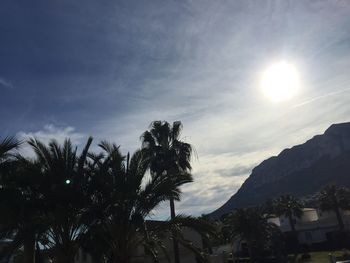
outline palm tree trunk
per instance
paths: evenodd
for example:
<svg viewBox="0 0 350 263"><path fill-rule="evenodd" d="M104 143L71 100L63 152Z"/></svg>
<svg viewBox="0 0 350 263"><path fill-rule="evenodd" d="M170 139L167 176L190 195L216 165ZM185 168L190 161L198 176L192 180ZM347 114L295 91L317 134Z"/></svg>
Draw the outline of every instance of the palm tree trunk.
<svg viewBox="0 0 350 263"><path fill-rule="evenodd" d="M343 231L344 229L344 225L341 213L340 212L339 208L335 208L334 210L337 218L340 231Z"/></svg>
<svg viewBox="0 0 350 263"><path fill-rule="evenodd" d="M296 229L295 231L295 226L293 220L294 219L290 216L288 217L291 228L291 230L295 235Z"/></svg>
<svg viewBox="0 0 350 263"><path fill-rule="evenodd" d="M24 256L24 263L35 263L35 235L34 233L30 233L25 237L23 245L24 251L23 250Z"/></svg>
<svg viewBox="0 0 350 263"><path fill-rule="evenodd" d="M176 232L173 231L172 233L173 239L174 258L174 263L180 263L179 252L179 246L176 237ZM170 207L171 219L174 219L175 217L175 207L174 200L172 197L170 200Z"/></svg>
<svg viewBox="0 0 350 263"><path fill-rule="evenodd" d="M252 242L248 240L246 240L247 244L248 251L249 257L249 261L252 263L253 263L255 259L254 260L253 249Z"/></svg>
<svg viewBox="0 0 350 263"><path fill-rule="evenodd" d="M294 246L295 251L294 256L296 258L298 254L299 249L299 245L298 234L295 228L295 224L293 220L292 216L290 216L288 217L291 228L293 244L295 247Z"/></svg>
<svg viewBox="0 0 350 263"><path fill-rule="evenodd" d="M35 251L35 262L38 263L44 263L44 260L41 254L40 248L38 242L36 242Z"/></svg>

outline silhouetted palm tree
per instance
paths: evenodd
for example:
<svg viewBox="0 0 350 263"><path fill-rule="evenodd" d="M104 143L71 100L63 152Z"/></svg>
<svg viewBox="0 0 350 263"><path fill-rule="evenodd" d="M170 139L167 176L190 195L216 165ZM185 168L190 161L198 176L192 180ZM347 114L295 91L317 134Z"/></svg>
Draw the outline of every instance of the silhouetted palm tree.
<svg viewBox="0 0 350 263"><path fill-rule="evenodd" d="M263 213L266 214L270 215L274 215L276 211L275 212L276 208L276 204L275 200L271 199L267 199L263 204L261 204L260 208Z"/></svg>
<svg viewBox="0 0 350 263"><path fill-rule="evenodd" d="M7 238L13 240L3 252L3 257L8 258L19 248L23 245L24 263L35 263L35 245L36 239L41 233L45 231L45 225L43 225L43 209L42 202L38 193L38 174L41 170L35 164L19 156L11 162L11 167L8 172L5 180L3 180L0 192L0 211L2 211L0 219L1 230L0 231L0 238Z"/></svg>
<svg viewBox="0 0 350 263"><path fill-rule="evenodd" d="M275 200L275 213L279 216L284 216L288 218L291 229L294 234L296 230L295 227L295 222L293 218L299 218L302 216L303 212L302 208L303 206L300 200L293 196L288 194L284 194L286 195L282 195Z"/></svg>
<svg viewBox="0 0 350 263"><path fill-rule="evenodd" d="M19 205L23 206L23 197L20 191L17 190L13 184L13 181L16 174L15 170L17 170L17 162L13 155L13 150L18 149L21 143L14 137L7 137L0 141L0 207L1 211L0 222L1 227L0 232L0 239L5 238L14 238L16 232L18 232L17 225L18 221L19 209ZM17 241L15 236L15 242L11 242L10 246L6 247L6 249L2 251L1 257L9 258L16 248L17 248L23 244L23 238L17 238Z"/></svg>
<svg viewBox="0 0 350 263"><path fill-rule="evenodd" d="M129 262L137 247L142 245L149 254L156 260L158 254L157 250L164 248L158 234L161 232L177 229L179 225L184 226L188 223L195 222L190 218L179 218L175 217L172 221L158 223L156 228L148 229L145 219L151 212L163 202L171 199L175 200L179 200L180 196L180 186L190 181L189 175L185 173L178 174L175 176L164 176L158 173L154 173L148 178L147 173L151 160L146 151L140 150L136 151L130 158L129 155L123 156L119 150L119 146L105 142L102 142L99 146L103 149L103 153L96 155L90 155L92 162L90 164L94 172L91 183L94 203L92 210L93 215L98 217L86 237L86 243L88 247L99 244L95 251L96 258L103 262L102 259L108 259L112 262ZM182 243L186 246L186 241Z"/></svg>
<svg viewBox="0 0 350 263"><path fill-rule="evenodd" d="M269 222L268 221L268 216L264 215L259 209L255 208L249 208L247 209L238 209L233 212L225 217L223 221L226 229L225 230L229 232L232 239L238 238L242 241L246 242L251 262L259 262L260 258L265 247L272 232L276 230L277 226Z"/></svg>
<svg viewBox="0 0 350 263"><path fill-rule="evenodd" d="M53 140L47 145L36 139L30 139L28 143L31 145L36 155L36 161L40 168L40 174L37 175L40 179L38 191L44 204L45 216L45 222L47 229L45 233L46 239L46 246L53 252L55 262L60 263L70 263L74 262L74 257L80 245L79 241L82 235L87 231L89 224L87 220L86 214L91 200L88 194L89 178L89 171L86 166L88 151L93 138L89 138L82 152L78 156L77 147L73 148L70 140L66 139L62 145L59 145L57 141Z"/></svg>
<svg viewBox="0 0 350 263"><path fill-rule="evenodd" d="M150 125L150 130L143 133L142 138L143 149L147 150L151 158L150 169L152 174L161 174L165 176L175 177L181 175L186 175L188 178L188 182L192 182L192 177L190 173L191 167L190 163L192 152L192 148L190 144L181 141L180 136L182 128L181 122L177 121L171 125L165 121L155 121ZM176 240L176 236L173 236L174 244L174 249L175 263L179 263L179 249ZM174 199L170 197L170 210L171 218L175 219L175 208Z"/></svg>
<svg viewBox="0 0 350 263"><path fill-rule="evenodd" d="M10 256L19 248L23 246L24 263L35 263L35 240L37 235L42 231L43 227L41 223L41 210L39 197L37 191L37 173L40 172L36 164L18 155L13 154L12 150L17 149L21 143L13 137L7 137L0 144L0 173L1 177L0 200L0 209L1 213L0 222L1 227L0 232L0 238L7 238L13 241L6 247L2 251L2 257L9 259Z"/></svg>
<svg viewBox="0 0 350 263"><path fill-rule="evenodd" d="M348 189L344 187L339 187L335 185L328 185L318 193L317 198L317 200L319 204L320 209L323 211L333 211L336 215L338 222L339 228L340 230L344 230L344 224L341 213L341 210L349 209L350 207L350 194L349 189Z"/></svg>

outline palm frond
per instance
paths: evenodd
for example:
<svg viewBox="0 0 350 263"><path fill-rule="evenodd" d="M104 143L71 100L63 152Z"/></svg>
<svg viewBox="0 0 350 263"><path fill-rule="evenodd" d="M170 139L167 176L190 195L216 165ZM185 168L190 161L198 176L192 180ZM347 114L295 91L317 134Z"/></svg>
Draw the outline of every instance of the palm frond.
<svg viewBox="0 0 350 263"><path fill-rule="evenodd" d="M52 161L52 157L50 151L50 149L44 144L36 138L30 138L27 142L32 148L34 151L36 155L38 162L45 166L47 168L51 166L53 162Z"/></svg>
<svg viewBox="0 0 350 263"><path fill-rule="evenodd" d="M149 131L145 131L141 136L140 138L142 142L142 148L144 148L153 149L153 148L156 144L156 143L152 135Z"/></svg>
<svg viewBox="0 0 350 263"><path fill-rule="evenodd" d="M22 142L16 139L16 137L6 137L1 141L0 142L0 160L1 160L7 157L10 151L14 150L19 148L22 143Z"/></svg>
<svg viewBox="0 0 350 263"><path fill-rule="evenodd" d="M171 131L172 135L172 138L174 141L178 139L181 133L183 126L181 122L179 121L174 121L172 127Z"/></svg>
<svg viewBox="0 0 350 263"><path fill-rule="evenodd" d="M79 157L78 164L78 173L81 174L85 163L88 157L88 155L89 149L92 143L93 139L92 137L89 137L85 146L82 152Z"/></svg>

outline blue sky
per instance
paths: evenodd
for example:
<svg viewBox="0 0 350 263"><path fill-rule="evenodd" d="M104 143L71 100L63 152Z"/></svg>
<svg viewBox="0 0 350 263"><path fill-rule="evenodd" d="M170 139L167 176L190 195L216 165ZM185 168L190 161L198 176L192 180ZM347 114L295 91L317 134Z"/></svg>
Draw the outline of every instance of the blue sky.
<svg viewBox="0 0 350 263"><path fill-rule="evenodd" d="M350 3L346 1L288 1L238 0L232 1L186 0L114 1L22 0L1 0L0 5L0 137L15 134L22 138L36 136L45 140L52 137L59 139L70 136L76 144L83 143L88 135L93 135L96 140L107 139L122 145L123 151L132 151L140 146L139 137L152 120L181 120L184 125L183 139L195 146L198 158L193 161L195 183L184 187L183 201L177 206L180 212L198 214L211 211L225 202L239 187L249 174L252 167L266 158L322 132L332 123L350 121L350 73ZM259 75L269 64L280 60L286 60L294 64L300 73L301 85L300 91L293 99L278 103L268 100L259 90ZM160 208L155 217L166 213Z"/></svg>

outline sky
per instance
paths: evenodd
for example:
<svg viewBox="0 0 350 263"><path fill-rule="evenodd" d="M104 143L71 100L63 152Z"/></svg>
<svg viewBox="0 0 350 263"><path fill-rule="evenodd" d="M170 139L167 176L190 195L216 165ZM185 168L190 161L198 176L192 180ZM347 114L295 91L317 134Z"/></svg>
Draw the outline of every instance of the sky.
<svg viewBox="0 0 350 263"><path fill-rule="evenodd" d="M133 151L140 147L140 136L153 120L182 121L184 128L181 138L195 147L196 155L192 162L195 182L183 187L183 199L177 206L178 212L195 215L211 212L226 202L250 174L252 168L267 158L323 132L330 124L350 121L350 2L346 0L299 0L215 0L83 0L1 0L0 8L0 139L13 134L22 139L34 136L47 142L51 137L61 141L69 136L75 144L82 145L90 134L95 138L95 146L102 138L120 144L123 152ZM289 61L299 70L300 88L294 98L281 102L272 101L263 94L260 87L261 73L275 61ZM162 207L153 213L154 219L168 216L167 207Z"/></svg>

